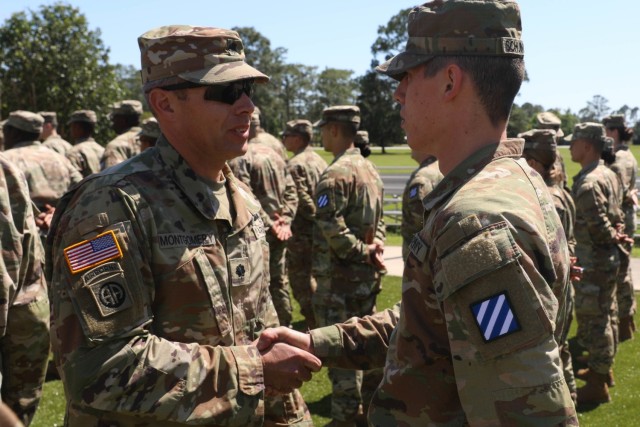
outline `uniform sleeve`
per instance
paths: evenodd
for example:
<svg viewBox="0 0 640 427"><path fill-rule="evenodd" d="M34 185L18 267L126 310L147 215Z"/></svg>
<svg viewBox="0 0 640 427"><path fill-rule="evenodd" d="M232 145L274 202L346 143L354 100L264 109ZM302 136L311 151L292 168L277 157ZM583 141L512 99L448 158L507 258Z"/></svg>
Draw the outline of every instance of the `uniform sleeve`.
<svg viewBox="0 0 640 427"><path fill-rule="evenodd" d="M285 179L285 190L283 196L283 216L288 220L286 221L290 224L295 216L298 208L299 199L298 198L298 193L296 185L291 174L288 169L284 169Z"/></svg>
<svg viewBox="0 0 640 427"><path fill-rule="evenodd" d="M300 216L308 220L313 220L315 217L315 210L316 212L315 202L311 196L309 195L314 193L309 187L305 168L301 165L289 163L288 168L296 188L298 199L298 206L296 212L296 216Z"/></svg>
<svg viewBox="0 0 640 427"><path fill-rule="evenodd" d="M618 244L615 238L616 232L614 226L610 221L607 215L607 208L606 206L607 198L598 185L589 185L580 190L577 194L575 198L576 211L581 213L581 216L586 219L586 225L592 240L595 244L606 245Z"/></svg>
<svg viewBox="0 0 640 427"><path fill-rule="evenodd" d="M400 314L400 303L396 303L395 307L361 318L354 317L341 324L311 330L310 333L314 347L314 353L323 360L323 364L329 366L350 369L361 369L366 370L383 367L385 362L391 335L397 325Z"/></svg>
<svg viewBox="0 0 640 427"><path fill-rule="evenodd" d="M138 415L187 424L246 425L250 419L258 417L264 386L260 354L253 345L231 346L214 346L170 341L154 335L152 328L154 297L154 275L159 273L151 269L150 243L153 226L150 210L145 201L136 198L115 187L94 187L85 181L85 186L63 198L56 212L47 244L48 257L47 274L51 284L52 306L52 342L56 363L60 368L67 398L73 404L102 411ZM89 248L87 242L96 244L100 250L108 251L86 262L82 253ZM99 265L88 270L77 271L89 262L95 263L97 257Z"/></svg>
<svg viewBox="0 0 640 427"><path fill-rule="evenodd" d="M128 144L128 141L120 141L118 140L107 144L100 163L101 163L103 170L110 167L118 164L128 159L126 151L125 152L126 147L125 143Z"/></svg>

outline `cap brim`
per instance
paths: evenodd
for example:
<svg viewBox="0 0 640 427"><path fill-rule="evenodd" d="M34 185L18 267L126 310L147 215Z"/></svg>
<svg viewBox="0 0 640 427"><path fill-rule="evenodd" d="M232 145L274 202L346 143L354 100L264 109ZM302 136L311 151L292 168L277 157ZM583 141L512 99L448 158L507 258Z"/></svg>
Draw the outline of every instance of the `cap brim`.
<svg viewBox="0 0 640 427"><path fill-rule="evenodd" d="M410 53L405 51L400 53L382 64L376 67L376 71L386 75L400 82L408 70L417 66L425 63L434 57L434 55Z"/></svg>
<svg viewBox="0 0 640 427"><path fill-rule="evenodd" d="M256 79L258 83L265 83L269 81L269 77L242 61L233 62L215 65L214 67L200 70L182 73L177 76L183 79L195 83L207 85L208 84L224 84L240 80L249 79Z"/></svg>
<svg viewBox="0 0 640 427"><path fill-rule="evenodd" d="M560 138L564 137L564 133L560 127L556 132L556 137Z"/></svg>
<svg viewBox="0 0 640 427"><path fill-rule="evenodd" d="M563 140L566 142L570 142L568 143L572 142L573 138L573 134L570 134L563 138Z"/></svg>
<svg viewBox="0 0 640 427"><path fill-rule="evenodd" d="M313 127L321 127L328 123L327 122L324 118L318 121L313 124Z"/></svg>

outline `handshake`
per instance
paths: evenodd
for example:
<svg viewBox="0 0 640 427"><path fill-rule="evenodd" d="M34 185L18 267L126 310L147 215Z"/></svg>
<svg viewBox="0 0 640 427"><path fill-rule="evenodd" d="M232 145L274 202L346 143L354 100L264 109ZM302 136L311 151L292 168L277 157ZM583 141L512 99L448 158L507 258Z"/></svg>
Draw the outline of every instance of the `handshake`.
<svg viewBox="0 0 640 427"><path fill-rule="evenodd" d="M266 396L272 396L290 393L295 389L301 387L303 383L310 380L313 372L319 371L323 363L313 354L314 350L310 335L284 327L266 329L254 343L260 352L263 365L265 392Z"/></svg>

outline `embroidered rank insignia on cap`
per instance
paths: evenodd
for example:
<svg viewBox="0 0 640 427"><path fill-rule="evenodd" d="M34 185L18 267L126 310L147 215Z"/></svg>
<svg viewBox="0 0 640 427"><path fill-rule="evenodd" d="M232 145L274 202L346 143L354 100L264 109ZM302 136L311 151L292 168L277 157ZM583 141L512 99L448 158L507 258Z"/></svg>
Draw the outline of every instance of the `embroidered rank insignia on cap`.
<svg viewBox="0 0 640 427"><path fill-rule="evenodd" d="M93 238L70 246L64 249L64 254L71 273L75 274L114 259L122 258L123 254L117 241L114 231L110 230Z"/></svg>
<svg viewBox="0 0 640 427"><path fill-rule="evenodd" d="M472 312L485 342L490 342L520 330L519 322L511 306L509 299L506 294L506 291L498 294L481 301L471 304L470 308Z"/></svg>
<svg viewBox="0 0 640 427"><path fill-rule="evenodd" d="M323 193L319 195L317 199L317 206L318 208L322 208L326 207L329 203L329 197L328 193Z"/></svg>
<svg viewBox="0 0 640 427"><path fill-rule="evenodd" d="M416 197L418 195L419 191L419 185L415 185L409 189L409 198L412 199Z"/></svg>

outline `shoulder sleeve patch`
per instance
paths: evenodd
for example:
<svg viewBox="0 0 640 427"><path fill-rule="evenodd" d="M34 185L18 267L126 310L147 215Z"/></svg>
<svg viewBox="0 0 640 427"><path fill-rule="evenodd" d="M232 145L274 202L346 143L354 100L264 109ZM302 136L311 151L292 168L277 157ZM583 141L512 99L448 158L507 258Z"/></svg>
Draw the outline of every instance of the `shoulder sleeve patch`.
<svg viewBox="0 0 640 427"><path fill-rule="evenodd" d="M331 188L325 188L318 193L316 197L316 206L318 211L325 210L330 210L334 208L335 203L333 195L333 192Z"/></svg>
<svg viewBox="0 0 640 427"><path fill-rule="evenodd" d="M122 258L123 254L113 230L110 230L91 239L74 244L64 249L64 255L71 273L74 274L94 267L111 260Z"/></svg>
<svg viewBox="0 0 640 427"><path fill-rule="evenodd" d="M416 184L409 188L409 197L410 199L414 199L419 196L420 190L419 192L421 184Z"/></svg>

